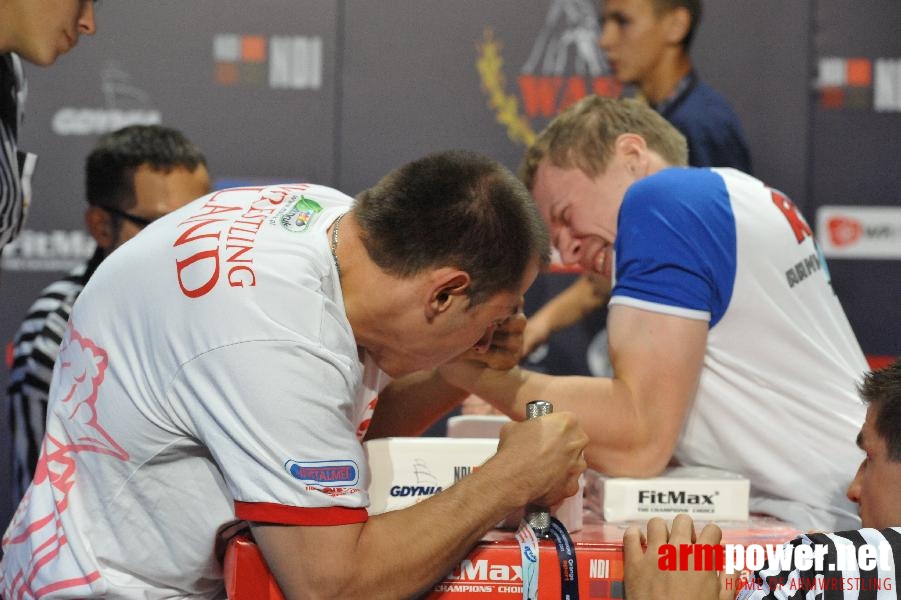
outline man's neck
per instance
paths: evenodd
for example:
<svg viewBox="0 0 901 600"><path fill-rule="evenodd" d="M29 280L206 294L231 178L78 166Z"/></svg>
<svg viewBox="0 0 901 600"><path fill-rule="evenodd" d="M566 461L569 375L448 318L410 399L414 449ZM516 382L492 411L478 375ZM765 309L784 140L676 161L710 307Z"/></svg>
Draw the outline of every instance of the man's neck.
<svg viewBox="0 0 901 600"><path fill-rule="evenodd" d="M678 84L693 68L690 58L680 50L676 56L674 49L671 57L665 57L657 66L638 86L641 93L650 104L655 105L667 99L673 92Z"/></svg>
<svg viewBox="0 0 901 600"><path fill-rule="evenodd" d="M378 347L391 337L390 325L400 304L397 294L404 281L393 278L384 272L372 261L361 240L361 232L354 213L350 211L340 221L338 241L336 248L336 259L340 266L340 282L346 316L359 346L366 347L371 346ZM334 230L333 224L328 232L330 241Z"/></svg>

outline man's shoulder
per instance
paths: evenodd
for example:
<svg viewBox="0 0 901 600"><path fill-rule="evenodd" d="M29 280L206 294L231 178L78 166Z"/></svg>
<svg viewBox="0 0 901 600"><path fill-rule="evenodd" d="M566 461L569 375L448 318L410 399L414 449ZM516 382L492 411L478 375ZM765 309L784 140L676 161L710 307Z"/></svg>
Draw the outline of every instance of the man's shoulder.
<svg viewBox="0 0 901 600"><path fill-rule="evenodd" d="M741 129L740 121L731 104L723 94L702 81L698 81L684 99L675 106L667 117L678 129L687 135L708 130L713 130L727 126L734 129Z"/></svg>
<svg viewBox="0 0 901 600"><path fill-rule="evenodd" d="M713 108L731 115L735 115L734 111L728 99L719 91L703 81L699 80L693 88L686 100L697 105L708 109Z"/></svg>
<svg viewBox="0 0 901 600"><path fill-rule="evenodd" d="M721 190L724 181L720 174L708 168L686 167L668 167L641 179L633 184L628 191L628 196L637 196L660 202L681 204L691 201L690 196L705 191Z"/></svg>

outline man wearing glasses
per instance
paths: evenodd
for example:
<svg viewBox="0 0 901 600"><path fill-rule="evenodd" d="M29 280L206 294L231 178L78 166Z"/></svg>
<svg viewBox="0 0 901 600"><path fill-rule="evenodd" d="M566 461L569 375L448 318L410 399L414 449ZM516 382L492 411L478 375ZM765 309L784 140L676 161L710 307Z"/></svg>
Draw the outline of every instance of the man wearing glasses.
<svg viewBox="0 0 901 600"><path fill-rule="evenodd" d="M98 245L92 257L66 277L49 285L30 308L15 337L13 365L9 385L13 447L13 500L17 505L32 479L44 431L48 395L53 367L73 304L98 265L114 250L133 237L154 220L209 192L210 181L203 153L178 130L155 125L140 125L127 127L101 137L86 160L86 191L88 206L85 212L85 226Z"/></svg>

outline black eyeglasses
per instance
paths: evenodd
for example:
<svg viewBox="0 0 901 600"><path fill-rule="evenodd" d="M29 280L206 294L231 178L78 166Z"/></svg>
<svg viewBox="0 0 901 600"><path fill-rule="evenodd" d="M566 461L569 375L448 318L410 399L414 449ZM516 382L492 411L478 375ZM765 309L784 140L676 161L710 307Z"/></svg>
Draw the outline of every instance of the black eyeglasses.
<svg viewBox="0 0 901 600"><path fill-rule="evenodd" d="M116 208L107 206L99 206L104 210L110 214L126 220L141 228L144 228L155 220L154 218L149 218L131 214Z"/></svg>

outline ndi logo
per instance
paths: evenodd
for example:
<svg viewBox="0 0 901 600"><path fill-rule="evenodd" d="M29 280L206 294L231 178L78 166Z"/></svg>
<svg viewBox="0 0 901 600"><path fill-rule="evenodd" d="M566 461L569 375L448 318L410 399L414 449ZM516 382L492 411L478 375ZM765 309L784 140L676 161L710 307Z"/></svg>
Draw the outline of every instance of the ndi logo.
<svg viewBox="0 0 901 600"><path fill-rule="evenodd" d="M286 470L295 478L311 486L319 486L323 485L332 487L353 485L357 483L359 475L356 463L351 460L320 461L304 462L290 460L285 463Z"/></svg>
<svg viewBox="0 0 901 600"><path fill-rule="evenodd" d="M818 72L817 86L820 96L820 106L825 109L871 109L877 112L901 112L901 58L886 58L820 57L818 63Z"/></svg>
<svg viewBox="0 0 901 600"><path fill-rule="evenodd" d="M261 87L267 84L272 89L318 90L322 87L323 71L323 42L321 36L276 36L233 34L216 34L213 39L213 56L215 64L215 78L217 83L227 86L242 86Z"/></svg>

